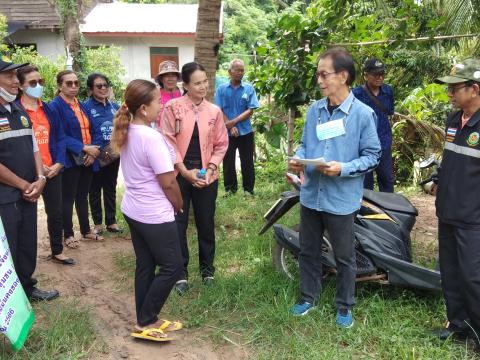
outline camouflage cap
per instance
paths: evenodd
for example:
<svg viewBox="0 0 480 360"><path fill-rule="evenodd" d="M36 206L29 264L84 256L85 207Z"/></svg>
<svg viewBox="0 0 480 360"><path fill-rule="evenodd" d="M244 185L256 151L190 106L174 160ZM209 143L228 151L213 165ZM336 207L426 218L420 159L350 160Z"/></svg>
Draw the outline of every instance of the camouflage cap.
<svg viewBox="0 0 480 360"><path fill-rule="evenodd" d="M164 61L159 64L159 72L158 74L159 76L167 73L174 73L180 76L180 73L178 69L177 65L174 61L168 60Z"/></svg>
<svg viewBox="0 0 480 360"><path fill-rule="evenodd" d="M473 81L480 82L480 60L471 58L464 61L454 65L449 75L435 79L435 83L439 83L454 84L461 83L469 81Z"/></svg>

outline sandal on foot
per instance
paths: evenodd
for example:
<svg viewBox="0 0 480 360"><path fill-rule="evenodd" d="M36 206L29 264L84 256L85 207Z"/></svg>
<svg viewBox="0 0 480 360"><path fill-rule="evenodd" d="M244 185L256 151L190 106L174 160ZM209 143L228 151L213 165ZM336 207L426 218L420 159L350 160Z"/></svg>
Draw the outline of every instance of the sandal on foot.
<svg viewBox="0 0 480 360"><path fill-rule="evenodd" d="M82 240L87 241L103 241L104 239L101 235L97 234L96 234L93 232L89 232L89 233L82 235Z"/></svg>
<svg viewBox="0 0 480 360"><path fill-rule="evenodd" d="M151 328L150 328L143 330L139 330L135 329L135 332L131 332L131 336L135 338L153 341L160 342L167 342L173 340L173 338L159 329Z"/></svg>
<svg viewBox="0 0 480 360"><path fill-rule="evenodd" d="M72 249L76 249L80 246L80 242L72 236L65 238L64 242L67 247Z"/></svg>
<svg viewBox="0 0 480 360"><path fill-rule="evenodd" d="M171 332L180 330L183 328L183 324L181 322L165 320L165 319L160 320L163 322L161 326L157 329L164 331L162 332Z"/></svg>
<svg viewBox="0 0 480 360"><path fill-rule="evenodd" d="M54 262L64 265L68 265L72 266L76 264L75 260L71 258L69 258L61 259L55 256L56 255L51 255L50 259Z"/></svg>

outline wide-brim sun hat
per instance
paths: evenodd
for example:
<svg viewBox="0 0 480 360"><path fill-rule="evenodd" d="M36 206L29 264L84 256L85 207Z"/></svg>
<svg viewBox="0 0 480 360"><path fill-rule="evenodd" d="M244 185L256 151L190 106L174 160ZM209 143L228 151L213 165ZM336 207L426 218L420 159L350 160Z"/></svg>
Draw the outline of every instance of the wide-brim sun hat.
<svg viewBox="0 0 480 360"><path fill-rule="evenodd" d="M161 62L159 65L159 72L157 76L161 76L161 75L169 73L175 73L179 78L181 74L178 68L178 66L175 62L170 60L168 60Z"/></svg>

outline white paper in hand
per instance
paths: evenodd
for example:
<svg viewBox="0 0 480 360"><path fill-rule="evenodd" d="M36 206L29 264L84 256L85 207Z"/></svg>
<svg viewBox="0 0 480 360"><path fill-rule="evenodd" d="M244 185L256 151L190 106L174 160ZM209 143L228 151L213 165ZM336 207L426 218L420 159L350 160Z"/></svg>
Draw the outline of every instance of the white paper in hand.
<svg viewBox="0 0 480 360"><path fill-rule="evenodd" d="M293 160L301 164L306 165L312 165L317 166L319 165L324 166L328 166L328 164L323 157L318 158L314 159L302 159L294 157L289 157L289 160Z"/></svg>

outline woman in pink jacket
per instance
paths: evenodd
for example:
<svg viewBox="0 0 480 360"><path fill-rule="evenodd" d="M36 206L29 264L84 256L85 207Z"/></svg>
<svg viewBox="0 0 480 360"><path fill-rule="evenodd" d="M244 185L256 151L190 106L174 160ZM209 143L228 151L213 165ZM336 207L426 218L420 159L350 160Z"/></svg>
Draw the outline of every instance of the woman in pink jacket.
<svg viewBox="0 0 480 360"><path fill-rule="evenodd" d="M204 284L210 284L214 278L214 266L215 242L214 221L215 209L218 187L218 166L222 161L228 147L228 136L220 108L205 99L209 86L207 75L203 66L194 62L185 64L182 68L183 87L187 93L183 96L169 101L162 116L161 126L164 134L173 146L176 153L175 169L183 200L183 213L178 213L176 217L183 258L183 277L176 284L176 291L182 295L188 290L188 269L189 255L186 234L188 223L190 201L192 202L199 243L199 261L200 271Z"/></svg>

